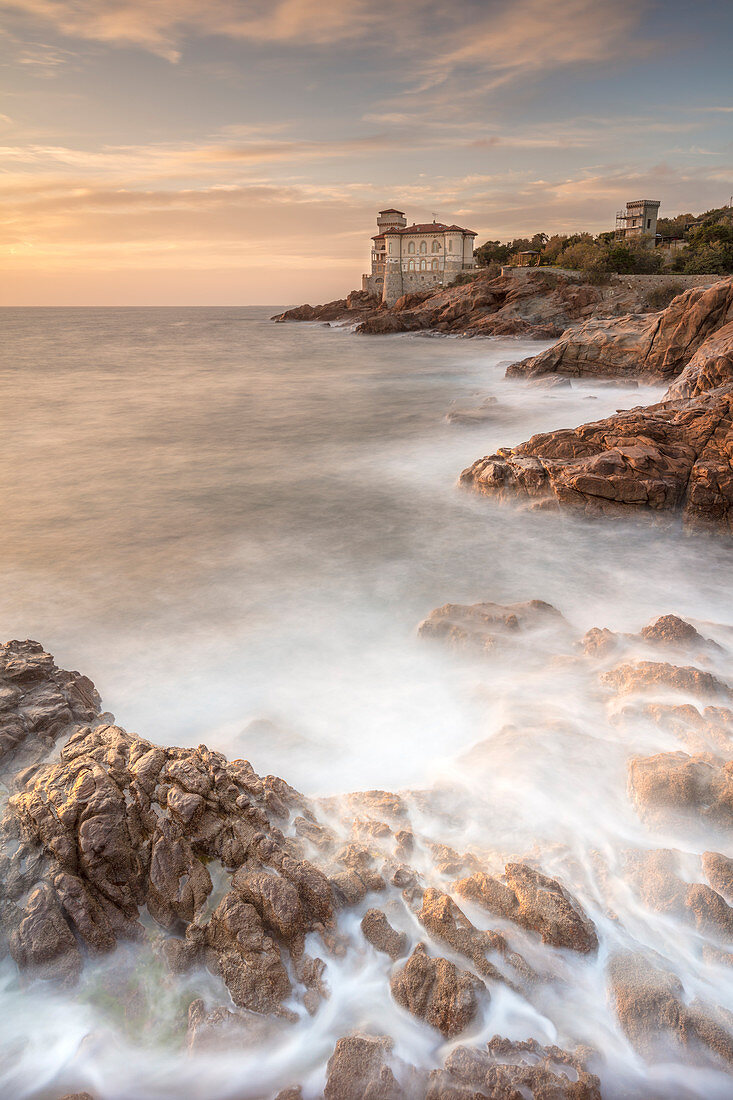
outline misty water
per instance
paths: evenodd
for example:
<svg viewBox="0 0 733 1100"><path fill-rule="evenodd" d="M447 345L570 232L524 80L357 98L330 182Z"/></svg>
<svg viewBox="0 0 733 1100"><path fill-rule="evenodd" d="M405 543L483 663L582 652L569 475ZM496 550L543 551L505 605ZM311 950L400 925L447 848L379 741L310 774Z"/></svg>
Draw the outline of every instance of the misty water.
<svg viewBox="0 0 733 1100"><path fill-rule="evenodd" d="M704 939L695 928L645 909L617 875L621 850L667 846L692 854L726 848L719 835L649 834L625 793L628 756L681 747L655 726L616 724L596 681L578 669L571 641L593 625L631 632L666 611L685 616L723 645L731 644L730 550L714 539L687 538L677 528L527 510L468 493L456 486L460 470L497 447L654 400L663 389L593 383L549 390L503 379L506 365L546 346L520 339L440 339L423 336L358 337L346 328L271 324L262 309L2 310L2 498L0 594L3 638L37 638L64 667L88 674L120 724L156 742L215 747L316 797L369 788L461 791L454 814L418 823L436 841L505 858L529 856L572 888L598 927L602 950L592 959L546 949L526 933L516 939L529 962L554 974L534 1004L500 986L465 1042L497 1035L599 1049L604 1096L730 1097L730 1079L713 1066L693 1068L677 1056L649 1065L634 1052L617 1023L605 989L604 964L617 946L659 952L683 982L686 996L733 1008L733 970L703 953ZM389 959L364 949L357 926L368 901L341 919L355 946L342 958L327 958L330 996L314 1017L275 1032L263 1043L212 1056L185 1053L185 1002L202 995L212 1005L228 1002L225 986L200 970L172 981L153 954L129 947L90 967L73 991L22 982L8 958L0 964L0 1096L43 1100L85 1087L101 1100L252 1100L301 1081L307 1100L319 1094L335 1039L355 1028L395 1037L397 1054L419 1065L438 1066L451 1045L397 1007L388 994ZM417 638L416 626L443 603L545 599L562 611L571 628L536 635L518 659L476 660ZM446 422L448 409L474 405L489 394L498 398L490 421L472 427ZM134 1012L125 1008L112 976L117 966L134 989ZM473 907L463 906L479 928L503 927ZM709 667L729 679L724 650ZM416 921L405 929L415 944L422 937Z"/></svg>

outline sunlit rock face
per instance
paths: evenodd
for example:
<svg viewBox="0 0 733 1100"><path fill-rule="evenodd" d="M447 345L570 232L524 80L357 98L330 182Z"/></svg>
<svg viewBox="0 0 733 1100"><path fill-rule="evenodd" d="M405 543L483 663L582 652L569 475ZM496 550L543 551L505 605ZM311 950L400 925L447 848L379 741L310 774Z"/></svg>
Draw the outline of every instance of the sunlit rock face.
<svg viewBox="0 0 733 1100"><path fill-rule="evenodd" d="M553 702L540 712L512 690L505 699L507 727L478 742L430 788L356 791L341 797L305 798L282 779L258 776L249 764L208 749L161 747L99 717L62 726L64 740L56 746L57 709L28 734L43 758L11 775L2 826L2 931L13 965L28 988L79 997L101 976L127 1012L155 1020L164 998L178 997L177 1055L214 1077L211 1096L227 1095L212 1066L253 1068L268 1050L279 1065L253 1095L412 1098L524 1096L593 1100L622 1088L645 1089L646 1074L662 1074L668 1096L696 1095L695 1073L703 1073L713 1096L724 1097L733 1064L733 1023L726 1005L728 953L733 936L733 862L726 854L733 824L730 742L731 636L727 628L664 614L628 634L598 627L582 636L559 610L537 600L461 606L459 620L502 641L467 645L461 632L421 630L423 644L441 645L499 690L518 660L534 686L554 684ZM76 681L34 642L2 646L7 669L40 697ZM156 991L146 1003L129 975L158 966ZM566 799L542 800L562 761ZM107 1051L101 1034L91 1049L103 1081ZM4 712L15 722L27 705L21 690ZM84 680L84 697L102 709L92 686ZM553 1044L544 1032L548 1019L557 1033ZM526 1039L500 1034L520 1026ZM666 1073L685 1079L687 1094Z"/></svg>

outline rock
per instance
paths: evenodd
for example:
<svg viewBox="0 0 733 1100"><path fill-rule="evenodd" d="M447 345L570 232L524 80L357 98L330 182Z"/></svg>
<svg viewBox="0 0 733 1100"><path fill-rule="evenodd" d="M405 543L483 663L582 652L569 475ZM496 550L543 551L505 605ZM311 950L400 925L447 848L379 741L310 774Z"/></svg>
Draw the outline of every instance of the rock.
<svg viewBox="0 0 733 1100"><path fill-rule="evenodd" d="M697 649L705 644L705 640L691 624L675 615L669 614L660 617L642 628L641 635L646 641L658 646L682 649L692 648Z"/></svg>
<svg viewBox="0 0 733 1100"><path fill-rule="evenodd" d="M414 1015L439 1030L444 1036L451 1038L461 1033L475 1019L479 1005L479 995L486 992L484 984L468 971L460 969L447 959L429 957L424 944L418 944L404 966L394 974L390 982L390 989L397 1003Z"/></svg>
<svg viewBox="0 0 733 1100"><path fill-rule="evenodd" d="M651 823L662 825L670 822L686 825L701 822L724 828L733 827L733 762L722 761L708 754L690 755L682 751L634 758L629 762L629 791L640 815Z"/></svg>
<svg viewBox="0 0 733 1100"><path fill-rule="evenodd" d="M30 971L35 977L60 980L64 982L75 981L83 963L74 937L64 918L57 900L51 888L45 884L36 888L28 899L17 928L10 937L10 953L19 968Z"/></svg>
<svg viewBox="0 0 733 1100"><path fill-rule="evenodd" d="M324 1092L324 1100L391 1100L400 1100L402 1094L395 1077L388 1064L392 1051L392 1040L387 1037L373 1037L362 1035L353 1035L339 1039L327 1067L327 1080Z"/></svg>
<svg viewBox="0 0 733 1100"><path fill-rule="evenodd" d="M708 288L693 288L678 296L659 314L627 316L616 319L593 319L568 332L546 352L511 366L507 372L508 376L530 376L558 372L575 376L587 375L648 377L670 379L680 373L704 342L733 320L733 279L721 279ZM708 349L706 359L719 354Z"/></svg>
<svg viewBox="0 0 733 1100"><path fill-rule="evenodd" d="M646 1058L668 1060L670 1043L695 1047L700 1043L725 1064L733 1062L733 1037L717 1018L715 1010L700 1004L684 1005L682 984L657 958L653 959L637 951L613 955L608 966L610 989L620 1024L634 1047Z"/></svg>
<svg viewBox="0 0 733 1100"><path fill-rule="evenodd" d="M418 634L425 638L437 638L447 641L455 648L484 652L509 646L516 642L519 636L531 631L558 628L567 629L566 621L559 611L551 605L538 599L524 602L508 605L485 602L469 605L447 604L434 610L418 627Z"/></svg>
<svg viewBox="0 0 733 1100"><path fill-rule="evenodd" d="M733 442L733 384L684 401L665 401L645 408L639 407L575 429L562 429L534 436L529 441L482 458L461 473L460 484L502 499L517 498L571 508L589 514L623 514L639 509L660 513L681 512L685 526L733 530L733 469L731 461Z"/></svg>
<svg viewBox="0 0 733 1100"><path fill-rule="evenodd" d="M733 860L717 852L705 851L702 856L702 864L703 870L711 886L729 902L733 904Z"/></svg>
<svg viewBox="0 0 733 1100"><path fill-rule="evenodd" d="M512 968L514 978L519 976L530 982L535 976L521 955L511 951L505 939L501 934L491 931L478 931L450 897L436 889L430 887L424 893L418 918L425 929L432 937L466 957L483 977L513 985L487 956L492 953L501 957L507 966Z"/></svg>
<svg viewBox="0 0 733 1100"><path fill-rule="evenodd" d="M664 689L705 697L728 699L733 698L733 690L730 686L709 673L692 666L678 666L663 662L640 661L632 663L623 664L601 675L601 683L622 695L633 693Z"/></svg>
<svg viewBox="0 0 733 1100"><path fill-rule="evenodd" d="M594 924L585 914L576 899L557 882L525 864L506 864L504 881L479 872L456 883L455 888L463 897L476 902L493 914L507 918L528 929L539 933L543 941L557 947L568 948L585 954L597 950L598 942Z"/></svg>
<svg viewBox="0 0 733 1100"><path fill-rule="evenodd" d="M601 1100L600 1080L586 1070L583 1061L554 1046L543 1048L535 1039L516 1043L496 1035L487 1045L486 1050L457 1046L447 1057L444 1070L432 1073L425 1100L450 1100L486 1098L490 1100L516 1100L530 1096L536 1100Z"/></svg>
<svg viewBox="0 0 733 1100"><path fill-rule="evenodd" d="M398 932L392 927L384 913L380 909L370 908L365 914L361 922L361 930L365 937L376 949L385 953L394 961L402 957L407 953L408 945L408 938L404 932Z"/></svg>
<svg viewBox="0 0 733 1100"><path fill-rule="evenodd" d="M298 933L303 934L306 929L299 894L295 885L277 875L261 871L253 873L242 867L232 878L232 888L241 899L254 907L265 926L286 939L291 939Z"/></svg>
<svg viewBox="0 0 733 1100"><path fill-rule="evenodd" d="M77 672L70 672L57 668L50 654L36 641L10 641L0 645L0 776L11 771L18 772L41 760L59 738L68 736L80 725L94 720L101 713L101 701L91 681Z"/></svg>
<svg viewBox="0 0 733 1100"><path fill-rule="evenodd" d="M215 910L206 928L206 942L209 949L210 964L222 976L236 1005L260 1013L276 1012L291 992L291 984L277 945L265 931L261 920L254 907L241 901L234 892L226 894Z"/></svg>
<svg viewBox="0 0 733 1100"><path fill-rule="evenodd" d="M198 998L189 1005L186 1044L190 1051L222 1052L229 1051L235 1046L239 1048L263 1043L272 1039L272 1023L263 1017L250 1012L240 1011L233 1011L223 1006L219 1006L207 1012L203 999Z"/></svg>
<svg viewBox="0 0 733 1100"><path fill-rule="evenodd" d="M720 328L704 342L675 381L670 386L666 396L670 399L692 398L733 382L733 320Z"/></svg>
<svg viewBox="0 0 733 1100"><path fill-rule="evenodd" d="M627 880L633 883L642 902L654 911L673 914L692 921L703 934L725 940L733 939L733 911L721 895L709 886L701 883L687 883L679 874L679 853L669 850L633 851L625 853L625 870Z"/></svg>

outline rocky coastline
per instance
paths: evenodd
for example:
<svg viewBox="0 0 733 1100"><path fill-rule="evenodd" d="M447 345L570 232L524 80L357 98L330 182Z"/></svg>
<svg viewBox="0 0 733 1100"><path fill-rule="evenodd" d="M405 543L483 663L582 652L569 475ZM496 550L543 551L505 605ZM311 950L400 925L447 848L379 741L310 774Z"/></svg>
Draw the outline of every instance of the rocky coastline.
<svg viewBox="0 0 733 1100"><path fill-rule="evenodd" d="M621 1035L650 1064L671 1054L693 1065L733 1073L733 1020L724 1005L689 997L669 958L642 951L627 933L609 935L608 914L619 901L608 855L596 852L595 888L578 897L574 867L538 850L508 858L488 845L460 850L436 841L429 823L460 827L462 788L447 781L430 790L361 791L339 798L307 799L280 777L257 775L246 760L228 760L214 749L162 747L115 724L88 678L61 670L38 643L13 641L0 646L0 691L3 703L0 769L7 797L1 824L2 941L25 981L72 987L87 966L122 943L153 951L170 975L207 972L219 981L221 1002L191 997L179 1042L188 1055L262 1042L319 1010L329 998L329 960L371 951L384 960L384 979L395 1005L451 1044L441 1067L429 1070L398 1058L390 1035L348 1033L338 1038L325 1071L324 1100L514 1098L530 1093L537 1100L598 1100L606 1062L605 1050L565 1047L561 1024L557 1044L497 1036L478 1044L470 1038L494 998L504 992L552 1016L553 996L576 966L600 967ZM628 635L597 627L578 638L559 610L537 600L521 604L447 605L434 611L418 629L426 644L449 645L487 662L542 649L549 630L548 661L569 660L600 695L618 727L633 732L641 720L674 735L674 751L640 751L630 736L627 764L628 800L650 837L648 846L622 852L621 884L644 910L671 916L696 928L707 960L723 960L733 934L733 860L716 850L694 850L701 820L725 842L733 825L730 736L733 725L733 672L728 648L691 623L669 614ZM657 842L672 822L687 838L685 855ZM301 1081L278 1092L278 1100L300 1100ZM472 770L480 769L480 745L472 754ZM358 925L343 922L349 912L362 914Z"/></svg>

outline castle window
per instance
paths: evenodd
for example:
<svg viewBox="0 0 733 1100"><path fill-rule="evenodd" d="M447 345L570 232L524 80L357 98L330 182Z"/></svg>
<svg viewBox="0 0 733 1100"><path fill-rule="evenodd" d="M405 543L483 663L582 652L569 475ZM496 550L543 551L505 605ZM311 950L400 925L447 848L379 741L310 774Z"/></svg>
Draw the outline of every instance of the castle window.
<svg viewBox="0 0 733 1100"><path fill-rule="evenodd" d="M415 262L414 260L410 260L408 264L408 270L413 271L415 270Z"/></svg>
<svg viewBox="0 0 733 1100"><path fill-rule="evenodd" d="M412 241L408 243L408 253L413 254L415 253L415 243L416 242Z"/></svg>
<svg viewBox="0 0 733 1100"><path fill-rule="evenodd" d="M440 251L440 243L436 240L434 240L432 244L432 251L435 253Z"/></svg>
<svg viewBox="0 0 733 1100"><path fill-rule="evenodd" d="M432 270L434 271L438 271L439 267L439 263L437 259L432 260Z"/></svg>
<svg viewBox="0 0 733 1100"><path fill-rule="evenodd" d="M448 249L449 251L453 251L453 241L451 238L448 242Z"/></svg>
<svg viewBox="0 0 733 1100"><path fill-rule="evenodd" d="M420 263L420 267L421 271L423 271L427 269L427 262L425 259L421 259Z"/></svg>
<svg viewBox="0 0 733 1100"><path fill-rule="evenodd" d="M420 252L423 253L427 252L427 243L424 239L420 244Z"/></svg>

